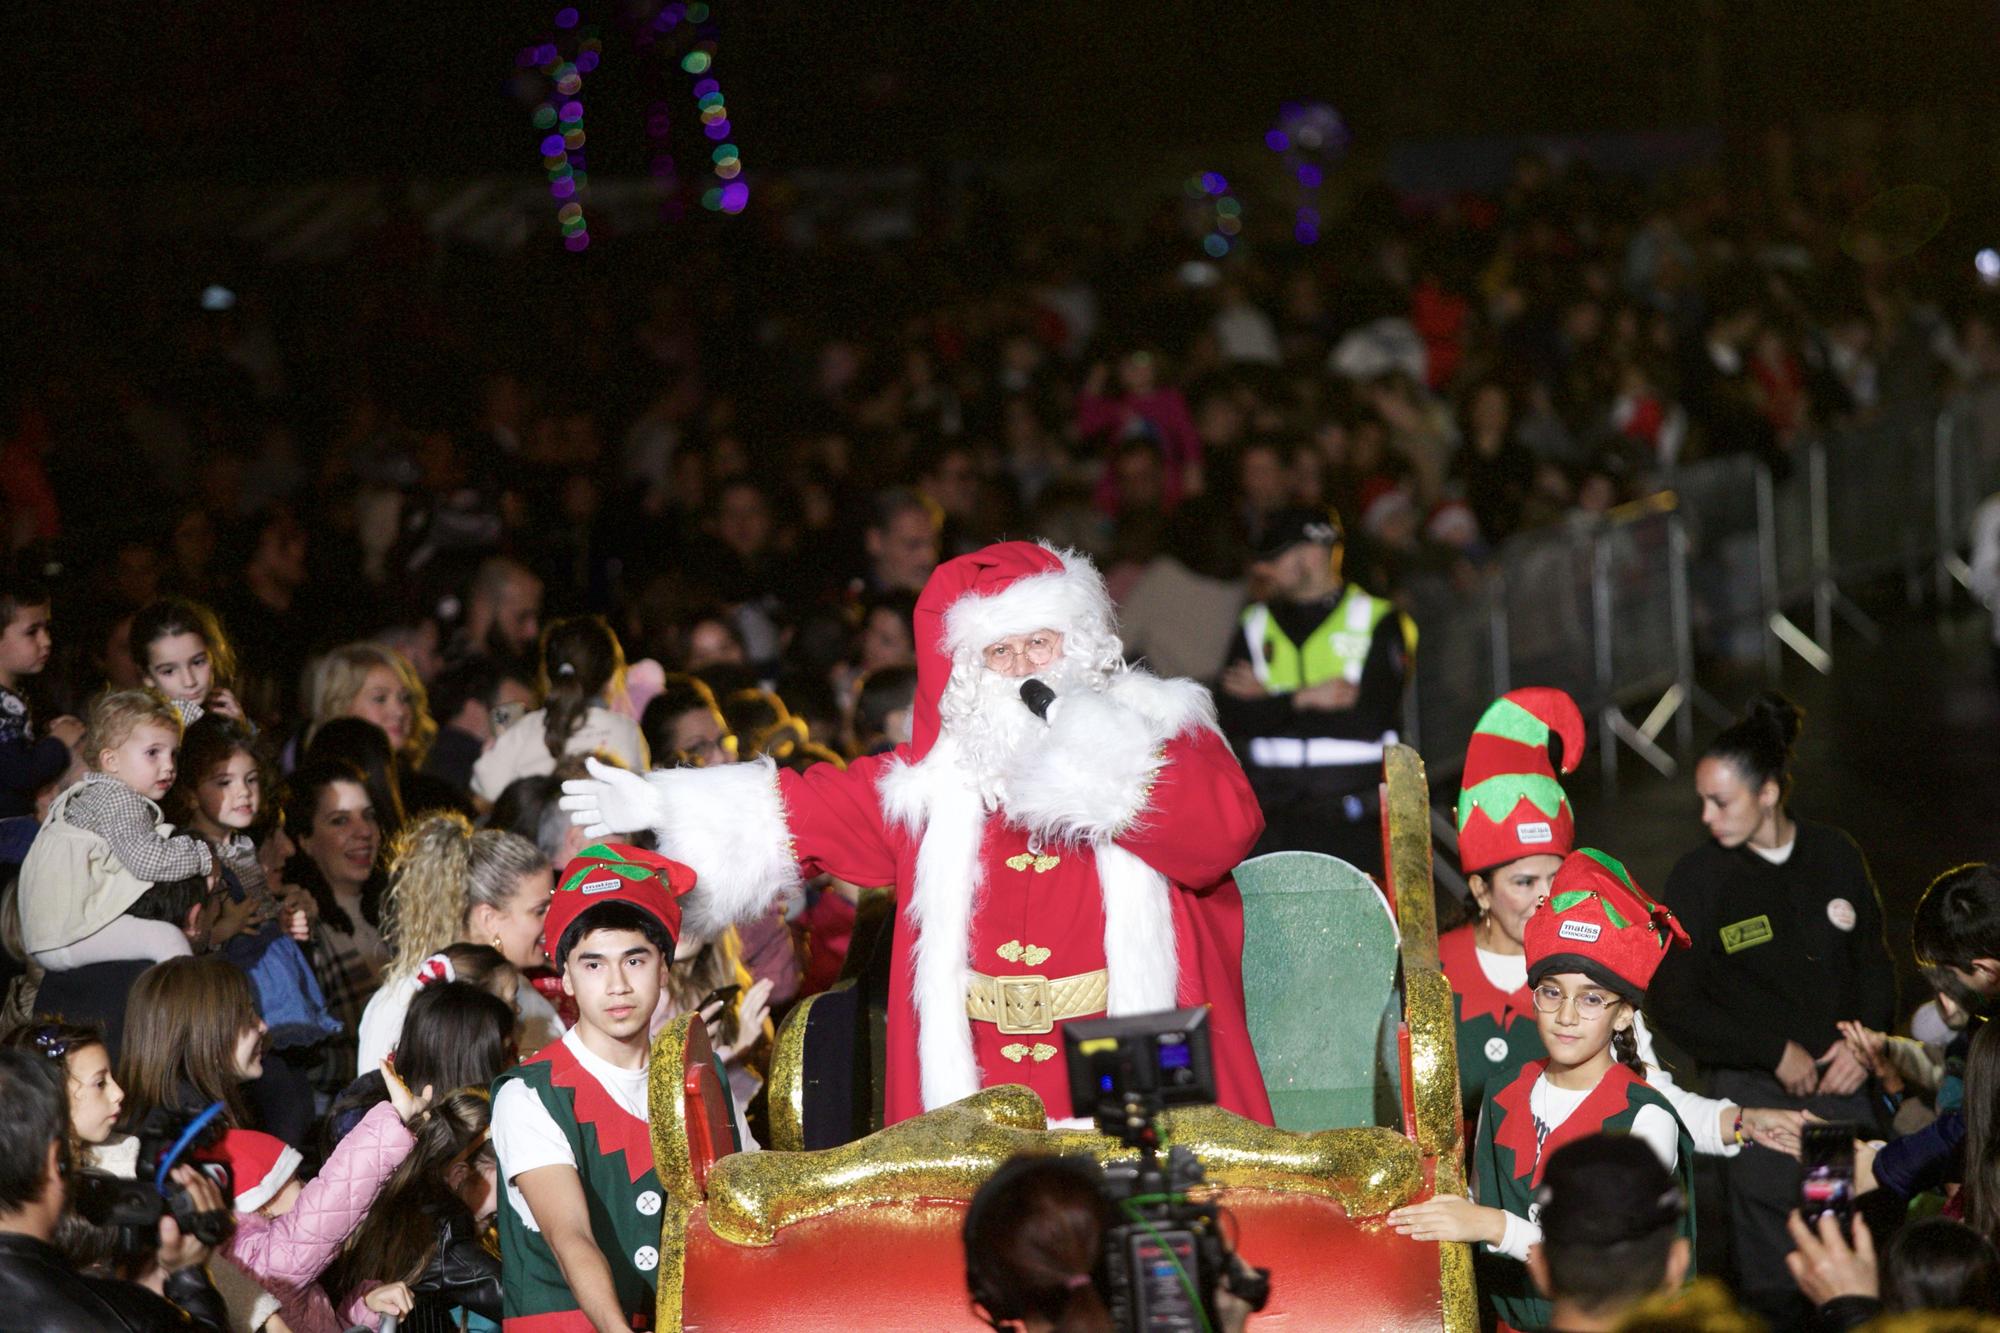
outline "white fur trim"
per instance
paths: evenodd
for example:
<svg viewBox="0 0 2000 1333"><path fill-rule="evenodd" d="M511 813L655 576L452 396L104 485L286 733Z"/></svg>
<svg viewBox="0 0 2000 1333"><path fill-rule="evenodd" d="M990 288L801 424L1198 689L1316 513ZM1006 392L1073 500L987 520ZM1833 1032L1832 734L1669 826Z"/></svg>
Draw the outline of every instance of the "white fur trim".
<svg viewBox="0 0 2000 1333"><path fill-rule="evenodd" d="M913 1003L917 1013L921 1094L926 1110L950 1104L978 1090L982 1079L974 1056L967 1004L971 918L983 885L982 845L986 814L978 794L960 782L935 788L925 806L925 825L918 851L907 916L917 931L914 947Z"/></svg>
<svg viewBox="0 0 2000 1333"><path fill-rule="evenodd" d="M945 651L955 659L978 654L1000 639L1045 628L1063 631L1092 621L1113 633L1115 614L1102 578L1087 558L1074 551L1046 547L1062 561L1062 569L1020 578L1000 592L984 596L967 593L948 607L944 620Z"/></svg>
<svg viewBox="0 0 2000 1333"><path fill-rule="evenodd" d="M1048 737L1022 749L1004 773L1005 814L1034 834L1072 846L1114 839L1133 827L1145 805L1163 758L1159 748L1164 739L1146 716L1094 692L1082 691L1060 697L1050 711Z"/></svg>
<svg viewBox="0 0 2000 1333"><path fill-rule="evenodd" d="M1173 890L1164 876L1125 848L1102 841L1094 848L1105 913L1104 945L1109 979L1108 1013L1113 1016L1149 1013L1178 1007L1178 958L1170 895Z"/></svg>
<svg viewBox="0 0 2000 1333"><path fill-rule="evenodd" d="M1051 706L1048 740L1024 751L1005 776L1006 814L1035 834L1070 844L1092 843L1124 836L1138 825L1163 760L1162 747L1175 736L1194 727L1214 728L1214 707L1206 689L1188 680L1163 680L1141 671L1127 670L1114 675L1103 694L1071 692Z"/></svg>
<svg viewBox="0 0 2000 1333"><path fill-rule="evenodd" d="M253 1213L271 1201L295 1175L302 1163L302 1155L294 1148L286 1144L264 1176L236 1193L233 1200L235 1208L238 1212Z"/></svg>
<svg viewBox="0 0 2000 1333"><path fill-rule="evenodd" d="M753 918L777 898L797 889L800 880L774 763L767 758L746 763L698 769L659 770L645 776L659 794L658 823L654 826L660 854L689 866L697 876L697 886L682 901L684 930L709 938L726 927Z"/></svg>

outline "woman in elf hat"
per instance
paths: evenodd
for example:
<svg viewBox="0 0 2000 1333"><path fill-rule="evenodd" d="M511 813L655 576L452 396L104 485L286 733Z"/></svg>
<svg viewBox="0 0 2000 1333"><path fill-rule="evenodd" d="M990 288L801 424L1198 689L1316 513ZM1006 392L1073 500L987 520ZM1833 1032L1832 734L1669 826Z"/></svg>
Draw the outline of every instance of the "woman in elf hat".
<svg viewBox="0 0 2000 1333"><path fill-rule="evenodd" d="M1535 1199L1546 1157L1565 1143L1596 1133L1632 1133L1649 1144L1692 1199L1691 1139L1668 1100L1646 1082L1633 1031L1647 985L1668 949L1687 946L1688 938L1670 912L1642 892L1617 859L1590 848L1566 856L1552 881L1552 897L1533 912L1523 935L1537 1028L1548 1054L1525 1065L1511 1082L1488 1087L1472 1158L1477 1202L1445 1194L1388 1214L1398 1232L1420 1240L1483 1242L1491 1253L1515 1262L1482 1266L1482 1283L1505 1330L1546 1329L1551 1307L1534 1289L1524 1265L1529 1250L1540 1238ZM1691 1221L1683 1220L1683 1234L1691 1237Z"/></svg>
<svg viewBox="0 0 2000 1333"><path fill-rule="evenodd" d="M1546 1054L1532 1002L1524 940L1528 920L1549 895L1552 878L1575 845L1574 814L1557 774L1575 771L1584 747L1584 721L1567 693L1548 687L1511 691L1485 710L1468 747L1458 810L1460 860L1479 915L1473 921L1439 937L1440 963L1453 989L1460 1082L1466 1117L1471 1124L1488 1090L1507 1085L1523 1065ZM1653 1071L1647 1077L1689 1128L1697 1153L1734 1156L1748 1139L1795 1152L1801 1113L1698 1096L1677 1085L1653 1055L1651 1036L1643 1016L1633 1012L1632 1034L1639 1057Z"/></svg>

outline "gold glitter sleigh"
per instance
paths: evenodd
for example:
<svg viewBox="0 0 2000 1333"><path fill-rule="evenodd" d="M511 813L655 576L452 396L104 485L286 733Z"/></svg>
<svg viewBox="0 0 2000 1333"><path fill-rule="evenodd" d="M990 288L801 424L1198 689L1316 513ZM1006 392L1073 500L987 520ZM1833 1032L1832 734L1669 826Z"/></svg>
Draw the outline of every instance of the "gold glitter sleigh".
<svg viewBox="0 0 2000 1333"><path fill-rule="evenodd" d="M984 1327L969 1313L958 1238L966 1203L991 1170L1018 1151L1085 1152L1106 1161L1130 1151L1093 1132L1049 1129L1041 1098L1021 1085L1001 1085L839 1147L801 1152L804 1096L799 1015L781 1032L770 1078L774 1150L731 1154L730 1106L714 1071L705 1031L691 1014L664 1029L651 1054L650 1085L654 1149L668 1201L662 1215L656 1328L674 1333L858 1328L936 1331ZM1469 1248L1410 1241L1380 1225L1382 1213L1431 1191L1465 1192L1451 994L1437 960L1426 778L1415 751L1396 745L1387 754L1384 804L1391 894L1401 934L1400 1129L1375 1126L1297 1133L1260 1125L1212 1106L1170 1112L1162 1126L1169 1141L1190 1147L1204 1164L1219 1200L1236 1217L1240 1251L1273 1272L1272 1304L1249 1327L1426 1329L1471 1333L1479 1324Z"/></svg>

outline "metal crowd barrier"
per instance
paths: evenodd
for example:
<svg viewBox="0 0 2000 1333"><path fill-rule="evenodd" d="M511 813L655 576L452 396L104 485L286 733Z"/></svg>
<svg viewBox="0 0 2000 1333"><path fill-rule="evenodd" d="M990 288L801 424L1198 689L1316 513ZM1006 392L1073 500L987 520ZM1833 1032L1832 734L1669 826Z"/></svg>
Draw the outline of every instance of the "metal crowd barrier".
<svg viewBox="0 0 2000 1333"><path fill-rule="evenodd" d="M1403 591L1421 634L1403 731L1443 790L1458 771L1476 718L1493 698L1520 684L1552 685L1568 690L1597 727L1602 779L1615 789L1621 748L1668 776L1693 749L1696 711L1721 725L1731 714L1699 688L1694 665L1704 657L1760 662L1769 681L1778 682L1787 650L1821 673L1831 672L1839 626L1873 643L1879 630L1847 590L1899 577L1913 604L1928 592L1943 606L1970 582L1965 549L1974 510L2000 489L2000 382L1959 393L1950 402L1889 409L1864 425L1826 432L1773 463L1744 454L1710 459L1669 473L1659 493L1610 513L1516 536L1476 575L1420 577ZM1438 811L1438 835L1455 844L1449 818ZM1673 752L1661 743L1671 724Z"/></svg>

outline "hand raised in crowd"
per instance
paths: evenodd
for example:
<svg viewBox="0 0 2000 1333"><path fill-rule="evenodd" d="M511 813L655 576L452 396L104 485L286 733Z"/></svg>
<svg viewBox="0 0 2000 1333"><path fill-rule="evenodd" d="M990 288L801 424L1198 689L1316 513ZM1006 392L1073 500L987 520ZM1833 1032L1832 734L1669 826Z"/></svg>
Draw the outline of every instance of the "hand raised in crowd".
<svg viewBox="0 0 2000 1333"><path fill-rule="evenodd" d="M1804 1111L1773 1108L1742 1108L1740 1112L1745 1137L1762 1146L1789 1156L1796 1156L1800 1147L1802 1125L1810 1116Z"/></svg>
<svg viewBox="0 0 2000 1333"><path fill-rule="evenodd" d="M1905 1080L1888 1052L1890 1039L1887 1034L1871 1029L1858 1021L1846 1020L1836 1024L1848 1049L1857 1061L1884 1085L1885 1091L1899 1093L1904 1090Z"/></svg>
<svg viewBox="0 0 2000 1333"><path fill-rule="evenodd" d="M1810 1096L1819 1090L1819 1068L1810 1053L1796 1042L1788 1041L1774 1073L1782 1087L1790 1095L1800 1097Z"/></svg>
<svg viewBox="0 0 2000 1333"><path fill-rule="evenodd" d="M769 999L774 983L769 977L757 981L742 994L737 1013L737 1041L732 1045L717 1045L720 1018L727 1001L715 1001L702 1010L703 1021L708 1025L711 1041L717 1055L726 1062L752 1047L761 1039L763 1026L769 1015Z"/></svg>
<svg viewBox="0 0 2000 1333"><path fill-rule="evenodd" d="M1254 669L1248 661L1240 661L1230 665L1221 678L1221 688L1233 698L1250 699L1266 697L1268 691L1257 677Z"/></svg>
<svg viewBox="0 0 2000 1333"><path fill-rule="evenodd" d="M318 905L308 890L295 886L286 889L279 897L279 918L287 934L296 941L303 943L310 939L312 923L318 919Z"/></svg>
<svg viewBox="0 0 2000 1333"><path fill-rule="evenodd" d="M1873 1238L1864 1219L1856 1214L1851 1220L1853 1243L1841 1234L1839 1221L1831 1211L1821 1215L1816 1229L1809 1229L1796 1209L1787 1218L1787 1227L1796 1248L1786 1256L1786 1264L1801 1292L1815 1307L1842 1296L1879 1297L1879 1282Z"/></svg>
<svg viewBox="0 0 2000 1333"><path fill-rule="evenodd" d="M414 1297L409 1285L400 1281L385 1284L370 1291L363 1299L362 1303L366 1309L379 1315L393 1315L400 1319L409 1316L414 1307Z"/></svg>
<svg viewBox="0 0 2000 1333"><path fill-rule="evenodd" d="M1425 1201L1393 1210L1387 1214L1387 1221L1399 1234L1421 1241L1451 1241L1499 1244L1504 1237L1507 1214L1500 1209L1482 1206L1462 1196L1439 1194Z"/></svg>
<svg viewBox="0 0 2000 1333"><path fill-rule="evenodd" d="M62 715L48 721L44 727L45 734L60 740L73 751L81 744L85 733L85 724L74 715Z"/></svg>
<svg viewBox="0 0 2000 1333"><path fill-rule="evenodd" d="M201 706L207 711L219 713L240 723L245 722L246 718L240 703L230 690L218 688L211 691Z"/></svg>
<svg viewBox="0 0 2000 1333"><path fill-rule="evenodd" d="M586 837L601 838L617 833L652 828L659 820L659 793L644 777L590 757L585 763L590 778L565 780L559 806L571 816L572 823L582 825Z"/></svg>
<svg viewBox="0 0 2000 1333"><path fill-rule="evenodd" d="M1857 1058L1844 1039L1835 1041L1815 1062L1819 1067L1818 1088L1821 1093L1839 1096L1851 1094L1866 1084L1870 1073L1869 1068Z"/></svg>
<svg viewBox="0 0 2000 1333"><path fill-rule="evenodd" d="M394 1068L394 1051L381 1062L381 1070L388 1098L402 1122L407 1126L429 1109L434 1099L434 1088L427 1084L420 1095L413 1093Z"/></svg>
<svg viewBox="0 0 2000 1333"><path fill-rule="evenodd" d="M224 894L209 935L211 948L230 939L258 928L269 918L264 914L258 901L247 895L239 900Z"/></svg>

